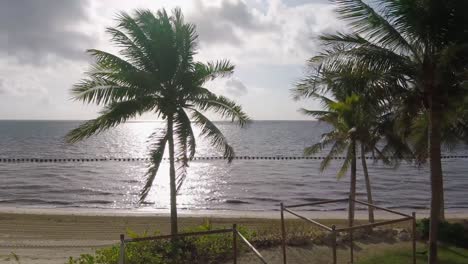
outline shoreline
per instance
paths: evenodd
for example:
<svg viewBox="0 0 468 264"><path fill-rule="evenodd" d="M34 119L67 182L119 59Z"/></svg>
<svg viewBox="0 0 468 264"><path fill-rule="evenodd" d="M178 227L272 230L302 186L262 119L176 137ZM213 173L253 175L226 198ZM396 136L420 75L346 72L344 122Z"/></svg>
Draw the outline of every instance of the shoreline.
<svg viewBox="0 0 468 264"><path fill-rule="evenodd" d="M129 230L141 234L145 233L152 234L157 231L164 235L170 232L170 218L167 210L161 210L157 212L145 210L76 210L68 208L62 209L26 208L11 208L0 207L0 263L11 263L12 252L19 257L21 263L40 264L38 263L59 264L66 263L70 256L75 257L87 253L93 253L97 249L118 243L120 234L127 234ZM179 210L179 225L181 230L201 225L209 218L211 224L216 228L224 228L236 224L263 233L271 233L280 232L280 216L278 211L264 212L227 211L187 210ZM346 225L345 219L347 215L345 211L335 212L302 211L301 213L310 218L321 219L321 223L329 225L334 224L338 226ZM309 223L287 214L287 224L291 229L306 230L312 228ZM447 218L468 219L468 213L453 214L448 213ZM365 222L362 220L367 216L366 211L359 211L356 222ZM388 219L389 217L378 212L375 219Z"/></svg>
<svg viewBox="0 0 468 264"><path fill-rule="evenodd" d="M6 214L27 215L73 216L133 217L159 217L164 218L170 216L169 209L152 209L148 208L128 209L115 209L89 208L85 209L81 208L50 208L28 207L4 207L0 206L0 215ZM279 219L280 215L279 210L218 210L196 209L192 210L184 209L178 209L178 216L186 218L225 218L229 219L234 218L265 219ZM346 219L348 216L346 210L336 211L300 210L294 210L306 217L316 219ZM446 212L446 219L468 219L468 210L456 209L448 209ZM429 210L416 210L402 209L404 210L392 209L395 211L410 215L414 211L418 218L425 218L429 217ZM401 216L376 209L374 211L377 219L385 220L398 218ZM358 209L355 214L356 219L364 221L367 217L367 211L362 209ZM293 219L297 218L289 214L285 214L285 218Z"/></svg>

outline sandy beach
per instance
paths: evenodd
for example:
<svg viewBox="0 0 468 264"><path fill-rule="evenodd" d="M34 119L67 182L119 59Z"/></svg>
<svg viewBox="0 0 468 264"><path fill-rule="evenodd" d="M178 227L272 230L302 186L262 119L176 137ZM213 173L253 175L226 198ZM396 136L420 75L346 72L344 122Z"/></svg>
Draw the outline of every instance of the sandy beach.
<svg viewBox="0 0 468 264"><path fill-rule="evenodd" d="M127 228L140 234L146 231L151 233L157 230L167 234L169 227L168 215L164 213L133 212L99 211L75 212L71 210L37 209L24 209L4 208L0 213L0 263L16 263L12 253L19 256L21 263L65 263L70 256L76 257L84 253L91 253L97 248L108 246L118 242L119 235L126 233ZM234 223L258 230L266 228L279 228L279 212L239 212L193 213L181 212L180 217L180 228L201 225L208 217L215 226L227 227ZM314 212L307 213L309 217L320 218L324 221L344 224L345 212L335 213ZM450 216L452 217L468 219L467 215L459 214ZM360 213L357 218L363 218L366 214ZM389 218L384 215L379 218ZM328 220L330 219L342 219L340 220Z"/></svg>

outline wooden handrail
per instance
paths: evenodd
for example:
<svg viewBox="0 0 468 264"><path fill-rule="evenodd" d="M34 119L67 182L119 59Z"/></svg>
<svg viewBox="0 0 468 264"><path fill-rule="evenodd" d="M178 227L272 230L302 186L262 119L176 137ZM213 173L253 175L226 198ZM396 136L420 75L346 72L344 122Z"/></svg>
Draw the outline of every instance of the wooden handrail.
<svg viewBox="0 0 468 264"><path fill-rule="evenodd" d="M358 200L352 200L355 202L360 204L365 205L381 210L385 211L399 215L406 217L413 217L410 215L406 214L395 211L384 207L376 206L376 205L365 202Z"/></svg>
<svg viewBox="0 0 468 264"><path fill-rule="evenodd" d="M247 244L247 245L264 264L268 264L264 258L258 251L243 235L237 231L236 230L237 235L243 240L243 242Z"/></svg>
<svg viewBox="0 0 468 264"><path fill-rule="evenodd" d="M359 225L354 226L345 228L342 228L336 229L336 232L346 232L351 231L362 228L376 227L377 226L386 225L400 222L407 221L413 219L412 215L408 217L385 221L374 223Z"/></svg>
<svg viewBox="0 0 468 264"><path fill-rule="evenodd" d="M255 254L264 264L268 264L262 255L258 251L242 234L238 232L236 225L234 223L233 228L229 229L212 230L206 231L195 232L185 233L181 233L174 235L164 235L147 237L137 238L124 239L124 235L120 235L121 244L119 260L119 264L123 264L125 260L125 243L147 241L153 240L168 239L178 237L194 236L209 235L214 234L229 233L233 233L234 237L233 238L233 243L234 263L236 263L237 257L237 245L235 237L239 236Z"/></svg>
<svg viewBox="0 0 468 264"><path fill-rule="evenodd" d="M134 242L146 241L153 240L168 239L178 237L195 236L206 235L215 234L228 233L233 232L233 229L221 229L219 230L214 230L195 232L185 233L181 233L174 235L166 235L147 237L135 238L125 239L124 241L125 243Z"/></svg>
<svg viewBox="0 0 468 264"><path fill-rule="evenodd" d="M332 231L333 230L329 227L313 220L305 217L297 213L286 208L284 208L284 210L308 222L318 226L328 231Z"/></svg>
<svg viewBox="0 0 468 264"><path fill-rule="evenodd" d="M293 208L297 207L310 206L323 204L339 202L347 201L349 200L347 197L346 199L342 199L326 200L317 202L309 203L300 204L292 205L285 206L285 208Z"/></svg>

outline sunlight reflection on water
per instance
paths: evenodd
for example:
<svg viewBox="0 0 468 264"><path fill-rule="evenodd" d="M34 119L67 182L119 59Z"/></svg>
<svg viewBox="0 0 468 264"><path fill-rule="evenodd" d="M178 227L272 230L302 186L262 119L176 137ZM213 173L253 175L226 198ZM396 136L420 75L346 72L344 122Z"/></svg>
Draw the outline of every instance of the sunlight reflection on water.
<svg viewBox="0 0 468 264"><path fill-rule="evenodd" d="M223 210L275 210L281 200L287 203L301 203L322 198L341 198L347 195L348 177L337 181L335 174L340 161L334 161L330 169L320 174L319 169L319 160L235 160L230 166L224 160L203 160L191 162L186 180L178 198L179 208ZM142 161L134 162L122 162L108 161L104 162L71 163L0 163L0 174L2 178L2 190L0 194L0 205L50 207L104 208L138 208L138 194L144 183L148 164ZM77 122L0 121L0 157L31 158L83 158L114 157L137 158L147 157L149 150L148 136L164 127L161 122L139 122L123 124L117 128L74 145L64 143L63 137L71 129L77 126ZM240 156L300 156L304 147L318 140L327 127L314 122L294 122L268 121L253 123L248 129L242 130L228 123L217 123ZM396 171L379 163L369 163L369 169L372 178L376 203L397 208L427 208L429 201L428 171L426 166L419 168L411 164L402 163ZM466 193L468 183L466 159L450 159L442 162L445 170L446 206L450 209L466 209L468 204ZM164 160L144 208L169 208L168 172L168 163ZM197 144L197 156L216 156L220 153L213 149L206 140L198 139ZM359 170L358 187L358 196L365 199L363 180ZM461 146L454 152L462 155L468 153L466 146ZM344 205L338 205L327 209L342 210Z"/></svg>

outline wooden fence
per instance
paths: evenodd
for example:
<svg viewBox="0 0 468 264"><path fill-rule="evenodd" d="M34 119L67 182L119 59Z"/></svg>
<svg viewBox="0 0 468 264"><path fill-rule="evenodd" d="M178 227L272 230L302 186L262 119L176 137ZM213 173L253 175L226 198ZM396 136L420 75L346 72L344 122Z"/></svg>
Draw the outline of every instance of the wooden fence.
<svg viewBox="0 0 468 264"><path fill-rule="evenodd" d="M286 243L287 241L284 217L284 212L287 212L330 233L332 242L332 252L333 264L337 264L337 244L336 242L337 234L343 232L348 232L350 240L350 264L354 263L354 247L353 236L352 234L354 230L371 228L379 226L392 224L412 220L412 246L413 264L416 264L416 216L415 211L410 215L386 208L354 199L347 198L345 199L325 200L317 202L293 205L286 206L282 203L280 204L281 218L282 242L283 263L287 264ZM350 223L349 227L342 228L338 228L334 225L329 227L319 222L303 216L288 208L294 208L308 206L312 206L333 203L344 202L349 201L371 207L401 216L402 218L395 219L372 223L353 226Z"/></svg>
<svg viewBox="0 0 468 264"><path fill-rule="evenodd" d="M185 237L190 236L200 236L217 234L230 233L232 234L233 261L234 264L237 264L238 248L237 238L241 239L263 264L268 264L262 255L258 251L238 230L236 224L233 224L233 227L229 229L222 229L205 231L185 233L180 233L176 235L164 235L147 237L135 238L126 238L122 233L120 236L120 249L119 264L125 264L125 245L128 243L156 240L169 239Z"/></svg>

